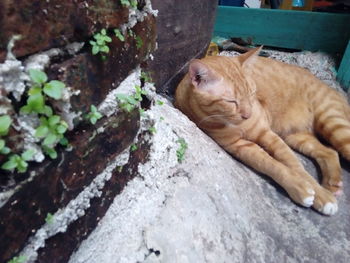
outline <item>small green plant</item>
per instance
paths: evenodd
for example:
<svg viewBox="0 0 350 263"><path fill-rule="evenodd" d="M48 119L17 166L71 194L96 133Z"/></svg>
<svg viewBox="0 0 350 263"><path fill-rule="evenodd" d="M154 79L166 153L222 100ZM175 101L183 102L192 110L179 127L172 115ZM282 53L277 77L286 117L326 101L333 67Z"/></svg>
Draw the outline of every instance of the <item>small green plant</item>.
<svg viewBox="0 0 350 263"><path fill-rule="evenodd" d="M157 99L156 104L161 106L164 105L164 102L160 100L158 100Z"/></svg>
<svg viewBox="0 0 350 263"><path fill-rule="evenodd" d="M139 107L139 112L141 117L145 117L146 116L145 111L144 109L140 108Z"/></svg>
<svg viewBox="0 0 350 263"><path fill-rule="evenodd" d="M130 7L134 8L137 8L137 0L120 0L121 4L126 7L132 6Z"/></svg>
<svg viewBox="0 0 350 263"><path fill-rule="evenodd" d="M127 112L130 112L138 106L138 103L142 101L142 95L146 95L148 93L139 86L137 85L133 88L135 88L135 92L133 95L119 94L116 95L117 99L118 100L120 104L119 105L121 109Z"/></svg>
<svg viewBox="0 0 350 263"><path fill-rule="evenodd" d="M44 146L51 147L55 145L64 137L64 133L65 133L68 127L67 123L65 121L61 120L60 116L56 115L53 115L47 118L45 117L44 116L40 118L40 126L37 127L35 131L35 136L43 139L42 145Z"/></svg>
<svg viewBox="0 0 350 263"><path fill-rule="evenodd" d="M153 134L157 133L156 132L156 128L153 126L149 128L148 131Z"/></svg>
<svg viewBox="0 0 350 263"><path fill-rule="evenodd" d="M135 144L131 144L130 149L131 152L133 152L137 150L138 148L139 147Z"/></svg>
<svg viewBox="0 0 350 263"><path fill-rule="evenodd" d="M130 112L137 106L138 102L139 101L135 100L133 96L129 95L121 94L117 94L117 99L120 103L119 105L122 110L128 112Z"/></svg>
<svg viewBox="0 0 350 263"><path fill-rule="evenodd" d="M11 152L10 148L6 147L6 143L5 140L1 139L0 140L0 154L6 155L10 153Z"/></svg>
<svg viewBox="0 0 350 263"><path fill-rule="evenodd" d="M45 219L45 222L48 224L52 224L54 219L54 216L50 213L48 213Z"/></svg>
<svg viewBox="0 0 350 263"><path fill-rule="evenodd" d="M142 71L141 74L141 78L140 76L141 80L143 80L145 82L152 82L152 79L149 73Z"/></svg>
<svg viewBox="0 0 350 263"><path fill-rule="evenodd" d="M28 114L32 113L43 114L47 116L51 116L53 112L52 111L51 107L45 104L45 96L58 100L62 98L62 93L65 86L63 82L56 80L52 80L49 82L47 82L48 79L46 73L40 70L30 69L29 72L30 78L32 82L32 85L28 92L28 97L26 106L21 107L20 112L24 114Z"/></svg>
<svg viewBox="0 0 350 263"><path fill-rule="evenodd" d="M16 154L12 154L9 158L9 160L2 165L1 168L5 170L12 171L13 171L16 169L19 173L23 173L26 172L28 165L27 161L31 160L34 154L35 154L35 150L31 149L29 149L20 155Z"/></svg>
<svg viewBox="0 0 350 263"><path fill-rule="evenodd" d="M117 166L117 170L120 174L122 172L123 168L123 166Z"/></svg>
<svg viewBox="0 0 350 263"><path fill-rule="evenodd" d="M187 143L184 138L179 138L176 142L180 144L180 146L177 150L176 153L178 162L181 163L182 163L182 162L185 158L185 153L188 147Z"/></svg>
<svg viewBox="0 0 350 263"><path fill-rule="evenodd" d="M140 36L136 36L135 38L136 42L136 46L138 50L139 49L143 46L143 42Z"/></svg>
<svg viewBox="0 0 350 263"><path fill-rule="evenodd" d="M130 29L128 31L129 36L131 37L135 37L135 33Z"/></svg>
<svg viewBox="0 0 350 263"><path fill-rule="evenodd" d="M4 116L0 116L0 136L4 136L7 135L7 134L9 130L10 124L11 126L12 121L9 115L2 115Z"/></svg>
<svg viewBox="0 0 350 263"><path fill-rule="evenodd" d="M18 256L14 257L10 260L6 263L25 263L27 259L25 256L19 256L17 257Z"/></svg>
<svg viewBox="0 0 350 263"><path fill-rule="evenodd" d="M163 116L161 116L160 119L160 121L164 121L165 120Z"/></svg>
<svg viewBox="0 0 350 263"><path fill-rule="evenodd" d="M137 101L141 102L142 100L142 95L147 95L147 91L143 90L140 86L136 85L135 86L135 93L134 97Z"/></svg>
<svg viewBox="0 0 350 263"><path fill-rule="evenodd" d="M131 7L136 8L137 8L137 4L138 4L137 0L130 0L130 3Z"/></svg>
<svg viewBox="0 0 350 263"><path fill-rule="evenodd" d="M119 29L114 29L115 36L121 41L124 42L125 41L125 37L124 36Z"/></svg>
<svg viewBox="0 0 350 263"><path fill-rule="evenodd" d="M108 43L112 42L112 40L107 34L107 33L106 29L102 29L99 33L97 33L92 37L96 40L91 40L90 43L92 47L92 54L95 55L99 53L101 53L102 59L106 57L102 55L102 53L104 53L108 54L110 50L107 44Z"/></svg>
<svg viewBox="0 0 350 263"><path fill-rule="evenodd" d="M96 110L98 109L93 105L90 106L90 111L87 115L86 117L90 122L90 123L94 125L95 123L96 125L97 120L98 120L102 118L102 114Z"/></svg>
<svg viewBox="0 0 350 263"><path fill-rule="evenodd" d="M12 121L9 115L2 115L4 116L0 116L0 136L6 136L8 133ZM1 154L5 155L11 152L10 148L6 147L6 142L5 140L0 138L0 154Z"/></svg>
<svg viewBox="0 0 350 263"><path fill-rule="evenodd" d="M120 0L121 4L124 6L129 7L130 5L130 4L129 0Z"/></svg>
<svg viewBox="0 0 350 263"><path fill-rule="evenodd" d="M42 148L45 154L53 158L57 158L57 153L54 148L58 142L63 145L68 145L68 140L63 136L68 127L66 122L62 120L60 116L54 115L51 107L46 104L46 100L49 98L56 100L62 99L63 92L65 88L65 84L61 81L55 80L48 81L46 73L40 70L30 69L29 74L31 82L31 85L27 93L28 96L26 105L20 108L20 112L23 114L37 114L40 119L40 125L35 130L35 136L40 139ZM20 173L26 172L28 165L28 161L31 161L35 153L35 149L30 149L20 154L13 154L9 155L7 161L2 164L1 168L12 172L16 170ZM4 119L0 117L0 135L7 135L11 121L6 114ZM10 154L10 149L5 144L4 140L0 138L0 154Z"/></svg>

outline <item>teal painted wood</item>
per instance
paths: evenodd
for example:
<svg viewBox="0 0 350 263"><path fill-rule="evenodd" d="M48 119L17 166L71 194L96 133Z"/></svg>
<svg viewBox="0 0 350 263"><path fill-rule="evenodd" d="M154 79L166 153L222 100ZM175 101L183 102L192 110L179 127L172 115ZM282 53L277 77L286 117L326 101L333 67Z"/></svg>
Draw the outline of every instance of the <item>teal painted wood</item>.
<svg viewBox="0 0 350 263"><path fill-rule="evenodd" d="M347 46L347 47L340 65L337 76L337 80L347 89L349 89L350 87L350 39Z"/></svg>
<svg viewBox="0 0 350 263"><path fill-rule="evenodd" d="M315 12L269 9L258 9L237 7L219 6L217 11L217 15L214 30L214 36L231 37L240 37L246 39L251 39L253 44L261 44L271 46L297 49L304 50L316 51L320 50L332 53L343 53L350 38L350 14L336 14Z"/></svg>

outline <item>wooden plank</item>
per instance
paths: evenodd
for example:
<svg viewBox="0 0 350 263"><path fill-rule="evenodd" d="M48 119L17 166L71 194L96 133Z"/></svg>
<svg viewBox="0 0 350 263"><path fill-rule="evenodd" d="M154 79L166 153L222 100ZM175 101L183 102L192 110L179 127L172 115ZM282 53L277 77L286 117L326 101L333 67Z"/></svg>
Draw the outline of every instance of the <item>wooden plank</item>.
<svg viewBox="0 0 350 263"><path fill-rule="evenodd" d="M303 11L280 10L272 9L254 9L235 7L219 6L214 29L214 36L231 37L240 37L244 39L251 39L252 43L278 47L315 51L319 50L332 53L343 53L350 37L350 14L340 14L322 13Z"/></svg>
<svg viewBox="0 0 350 263"><path fill-rule="evenodd" d="M349 41L346 50L339 68L337 76L337 80L348 90L350 87L350 39Z"/></svg>
<svg viewBox="0 0 350 263"><path fill-rule="evenodd" d="M181 80L186 72L185 66L191 59L205 56L206 51L212 36L212 32L215 20L216 9L218 2L217 0L161 0L152 0L152 4L153 8L159 11L157 19L157 40L158 46L157 50L153 52L154 60L149 60L148 62L150 73L159 93L174 94L176 86Z"/></svg>

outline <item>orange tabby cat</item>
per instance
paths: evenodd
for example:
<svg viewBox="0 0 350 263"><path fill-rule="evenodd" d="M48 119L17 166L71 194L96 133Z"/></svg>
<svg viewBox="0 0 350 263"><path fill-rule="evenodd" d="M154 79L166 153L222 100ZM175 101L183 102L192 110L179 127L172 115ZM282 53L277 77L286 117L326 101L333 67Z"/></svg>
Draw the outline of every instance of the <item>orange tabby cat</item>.
<svg viewBox="0 0 350 263"><path fill-rule="evenodd" d="M188 72L177 88L175 105L225 149L235 157L257 170L269 176L285 189L291 198L297 203L306 207L312 206L321 213L332 216L338 209L337 202L332 193L337 194L341 192L342 182L338 152L320 143L316 135L323 136L345 159L350 160L350 108L344 98L315 77L308 71L299 67L258 56L260 48L236 57L224 57L220 56L208 57L201 60L193 60L190 64ZM315 159L320 166L323 177L322 186L312 177L305 170L291 149L292 148Z"/></svg>

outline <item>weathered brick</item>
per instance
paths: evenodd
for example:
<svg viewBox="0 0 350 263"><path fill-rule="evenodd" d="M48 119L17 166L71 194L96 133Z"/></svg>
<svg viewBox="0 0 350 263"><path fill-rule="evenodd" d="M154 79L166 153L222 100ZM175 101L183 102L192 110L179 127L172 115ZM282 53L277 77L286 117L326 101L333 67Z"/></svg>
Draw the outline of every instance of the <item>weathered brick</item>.
<svg viewBox="0 0 350 263"><path fill-rule="evenodd" d="M72 151L68 151L60 150L57 159L53 160L47 160L43 163L39 165L31 167L29 172L34 172L38 174L32 180L24 185L20 191L16 192L4 206L0 210L0 231L1 235L0 258L0 262L5 262L14 256L24 245L29 237L45 222L45 218L48 212L52 213L65 206L68 202L74 198L101 172L106 168L107 164L126 148L130 145L137 133L139 126L139 114L136 109L132 114L120 114L107 118L102 119L95 125L88 125L80 127L75 131L71 132L67 137L73 147ZM104 127L104 132L99 134L95 131L100 127Z"/></svg>
<svg viewBox="0 0 350 263"><path fill-rule="evenodd" d="M75 41L85 41L95 32L102 28L111 27L118 27L128 21L128 9L121 6L120 1L110 0L97 1L93 0L77 0L73 1L69 0L53 0L49 1L37 0L11 0L0 2L0 62L3 61L6 55L6 46L11 37L18 34L22 35L22 40L16 42L14 50L15 55L20 57L50 48L62 46Z"/></svg>

